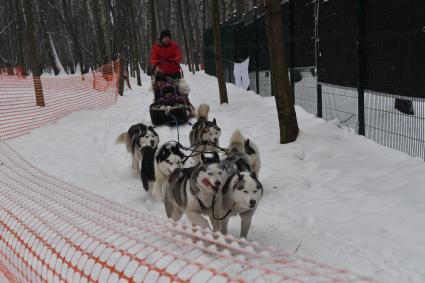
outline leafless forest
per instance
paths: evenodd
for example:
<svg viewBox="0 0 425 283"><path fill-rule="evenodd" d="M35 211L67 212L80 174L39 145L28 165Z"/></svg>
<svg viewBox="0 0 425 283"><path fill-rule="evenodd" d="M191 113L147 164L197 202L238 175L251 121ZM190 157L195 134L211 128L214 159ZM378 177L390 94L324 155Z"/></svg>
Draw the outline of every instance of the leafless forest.
<svg viewBox="0 0 425 283"><path fill-rule="evenodd" d="M72 75L79 68L84 73L96 68L108 61L118 58L118 54L123 54L132 76L138 75L147 65L150 49L162 29L171 29L174 39L180 44L184 54L184 62L197 67L203 60L203 30L212 25L211 8L211 0L72 0L0 0L0 67L13 66L23 66L26 73L34 70L58 74L62 65L65 72ZM217 0L221 22L240 16L252 8L258 2L254 0Z"/></svg>

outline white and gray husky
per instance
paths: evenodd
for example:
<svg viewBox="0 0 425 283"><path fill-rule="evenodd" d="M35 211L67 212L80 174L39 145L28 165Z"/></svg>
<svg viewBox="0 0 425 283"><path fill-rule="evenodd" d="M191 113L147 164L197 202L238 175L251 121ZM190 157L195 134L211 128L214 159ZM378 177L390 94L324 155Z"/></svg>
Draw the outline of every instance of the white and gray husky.
<svg viewBox="0 0 425 283"><path fill-rule="evenodd" d="M198 225L203 228L210 228L208 221L204 216L209 217L214 231L221 231L220 222L215 219L221 217L222 207L222 188L226 179L227 173L225 167L221 164L216 162L210 163L205 160L204 163L189 168L177 169L170 175L168 186L165 193L164 201L167 217L177 221L185 214L193 225Z"/></svg>
<svg viewBox="0 0 425 283"><path fill-rule="evenodd" d="M120 134L117 138L116 143L125 143L127 150L132 156L132 165L133 173L136 177L140 172L140 163L143 158L143 148L151 148L156 150L159 142L159 136L151 126L147 126L143 124L139 123L131 126L128 131Z"/></svg>
<svg viewBox="0 0 425 283"><path fill-rule="evenodd" d="M227 235L227 228L230 217L239 215L241 219L241 226L240 237L246 238L250 227L252 218L263 195L263 189L262 185L258 180L255 170L259 171L259 156L253 153L249 154L245 152L247 143L240 131L235 131L232 135L228 153L222 163L229 172L228 177L222 191L223 203L223 212L227 215L221 224L221 232ZM258 154L258 149L255 150Z"/></svg>
<svg viewBox="0 0 425 283"><path fill-rule="evenodd" d="M202 104L198 107L197 118L197 122L193 126L189 136L190 146L197 145L194 150L199 154L194 155L193 159L196 165L201 161L201 152L219 152L217 147L219 144L219 139L221 134L221 130L218 126L216 120L210 121L208 120L209 106L206 104ZM203 143L208 143L209 145Z"/></svg>

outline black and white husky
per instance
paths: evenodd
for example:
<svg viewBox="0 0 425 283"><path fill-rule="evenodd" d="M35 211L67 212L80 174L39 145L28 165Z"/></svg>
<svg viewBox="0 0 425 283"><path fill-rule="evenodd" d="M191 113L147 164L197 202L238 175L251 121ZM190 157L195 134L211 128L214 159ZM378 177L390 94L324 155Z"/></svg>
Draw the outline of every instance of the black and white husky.
<svg viewBox="0 0 425 283"><path fill-rule="evenodd" d="M161 146L155 154L151 149L146 149L145 156L142 162L141 175L142 182L145 189L147 191L151 190L156 200L161 201L163 200L164 190L163 186L168 180L171 173L177 168L184 165L185 160L185 156L180 145L174 142L167 142Z"/></svg>
<svg viewBox="0 0 425 283"><path fill-rule="evenodd" d="M223 201L223 213L226 213L230 211L230 213L223 221L221 225L221 232L226 235L227 231L227 228L230 217L233 216L239 215L241 219L241 227L240 236L246 238L250 227L252 218L261 199L263 194L263 189L262 184L257 180L257 175L252 168L252 159L249 158L249 154L244 153L246 145L246 141L239 131L235 131L232 135L228 153L222 163L229 171L228 177L222 191Z"/></svg>
<svg viewBox="0 0 425 283"><path fill-rule="evenodd" d="M168 185L165 194L164 201L167 217L177 221L181 218L184 212L193 225L198 225L204 228L210 228L208 221L204 216L209 217L214 231L221 231L220 222L215 219L221 217L222 207L222 198L221 191L226 178L227 173L225 167L219 163L211 163L205 162L194 167L180 169L176 169L170 176Z"/></svg>
<svg viewBox="0 0 425 283"><path fill-rule="evenodd" d="M233 133L228 150L228 154L225 154L224 158L231 162L236 163L235 157L237 159L243 157L242 159L248 162L250 168L249 170L253 172L258 176L261 165L260 153L256 145L249 139L245 139L239 130L238 130Z"/></svg>
<svg viewBox="0 0 425 283"><path fill-rule="evenodd" d="M193 159L197 165L201 159L201 152L218 152L218 148L214 146L219 146L219 139L221 134L221 130L218 126L216 120L210 121L208 120L209 106L206 104L201 104L198 108L197 116L198 118L197 122L194 124L190 133L189 136L190 145L194 145L199 144L194 150L198 153L193 158ZM203 142L211 144L210 145L202 144Z"/></svg>
<svg viewBox="0 0 425 283"><path fill-rule="evenodd" d="M261 167L261 164L260 153L256 145L249 139L244 139L244 152L248 158L252 171L256 173L257 178Z"/></svg>
<svg viewBox="0 0 425 283"><path fill-rule="evenodd" d="M156 150L159 142L159 136L151 126L147 126L143 124L139 123L131 126L128 131L120 134L117 138L116 143L125 143L127 150L132 156L132 165L133 173L136 177L140 171L140 163L143 158L143 148L151 148Z"/></svg>

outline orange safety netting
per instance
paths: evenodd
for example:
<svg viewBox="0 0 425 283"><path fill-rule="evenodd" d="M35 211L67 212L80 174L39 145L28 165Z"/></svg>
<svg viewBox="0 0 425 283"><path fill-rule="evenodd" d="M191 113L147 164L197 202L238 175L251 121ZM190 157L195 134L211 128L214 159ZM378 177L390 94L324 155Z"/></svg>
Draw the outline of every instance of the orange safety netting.
<svg viewBox="0 0 425 283"><path fill-rule="evenodd" d="M281 253L257 244L166 220L163 216L143 214L71 185L46 174L26 161L3 140L27 133L32 129L52 122L75 110L110 106L116 102L116 74L108 69L87 75L62 78L42 77L46 107L35 106L32 78L19 78L13 75L0 74L0 271L12 282L211 282L374 282L370 279L288 253Z"/></svg>
<svg viewBox="0 0 425 283"><path fill-rule="evenodd" d="M113 105L117 99L117 92L118 64L108 64L95 71L82 75L60 77L42 76L41 80L44 96L45 106L36 106L36 99L33 78L29 76L24 78L16 70L19 68L11 69L2 69L0 72L0 138L5 140L28 133L33 129L54 122L63 117L75 111L96 108L104 108Z"/></svg>
<svg viewBox="0 0 425 283"><path fill-rule="evenodd" d="M190 280L197 282L372 282L372 280L310 260L289 254L277 254L272 250L250 242L171 222L156 215L147 215L125 207L101 197L73 186L44 173L27 162L4 142L0 142L0 267L11 282L64 282L181 282Z"/></svg>

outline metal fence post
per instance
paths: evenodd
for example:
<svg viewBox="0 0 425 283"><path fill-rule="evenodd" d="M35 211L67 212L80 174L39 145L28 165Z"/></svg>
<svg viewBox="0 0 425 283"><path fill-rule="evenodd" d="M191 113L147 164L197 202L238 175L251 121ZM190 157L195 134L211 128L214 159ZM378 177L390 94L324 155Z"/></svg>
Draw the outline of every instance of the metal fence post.
<svg viewBox="0 0 425 283"><path fill-rule="evenodd" d="M356 3L358 3L358 32L357 45L358 67L357 81L358 103L358 134L365 136L365 127L364 94L365 68L365 48L364 44L365 28L365 9L364 11L365 0L360 0Z"/></svg>
<svg viewBox="0 0 425 283"><path fill-rule="evenodd" d="M288 21L289 31L289 40L288 38L289 46L289 62L288 67L289 65L290 78L290 82L292 98L295 104L295 95L294 64L295 66L294 59L294 29L293 27L294 23L293 16L294 18L293 12L294 14L294 0L290 0L288 9L289 7L288 13L289 17Z"/></svg>
<svg viewBox="0 0 425 283"><path fill-rule="evenodd" d="M317 117L321 118L323 117L322 108L322 86L321 84L317 84Z"/></svg>
<svg viewBox="0 0 425 283"><path fill-rule="evenodd" d="M320 65L319 58L320 47L319 30L319 10L320 0L315 0L315 10L314 14L315 26L314 34L315 46L315 71L314 73L316 77L316 81L317 101L317 117L321 118L323 117L322 108L322 86L319 82L319 63Z"/></svg>

